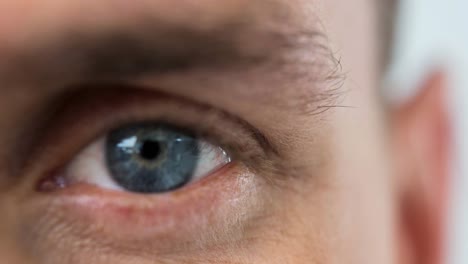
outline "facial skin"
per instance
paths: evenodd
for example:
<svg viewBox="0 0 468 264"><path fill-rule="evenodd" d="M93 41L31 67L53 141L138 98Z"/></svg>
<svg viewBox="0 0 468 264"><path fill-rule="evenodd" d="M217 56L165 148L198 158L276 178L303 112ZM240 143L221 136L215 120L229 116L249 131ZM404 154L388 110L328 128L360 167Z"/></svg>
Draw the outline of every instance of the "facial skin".
<svg viewBox="0 0 468 264"><path fill-rule="evenodd" d="M378 20L373 1L278 0L262 1L233 0L139 1L24 1L13 0L0 2L0 211L0 263L140 264L153 263L382 263L441 263L443 220L449 128L443 102L443 78L436 74L427 81L421 94L401 108L391 109L383 105L378 90L382 74L381 45L377 37ZM98 141L113 129L127 123L160 120L191 130L230 153L233 162L210 175L176 190L160 194L141 194L105 188L95 183L99 176L94 167L102 163ZM54 176L76 176L75 171L86 179L56 188ZM86 155L89 145L96 146L97 153Z"/></svg>

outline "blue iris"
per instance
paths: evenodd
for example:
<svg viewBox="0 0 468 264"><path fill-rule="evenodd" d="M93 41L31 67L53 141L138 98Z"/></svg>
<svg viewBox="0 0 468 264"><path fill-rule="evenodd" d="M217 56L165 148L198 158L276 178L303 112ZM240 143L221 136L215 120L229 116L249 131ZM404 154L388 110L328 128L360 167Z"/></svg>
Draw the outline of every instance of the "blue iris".
<svg viewBox="0 0 468 264"><path fill-rule="evenodd" d="M114 130L108 135L106 143L106 158L107 166L112 177L116 183L126 190L141 193L158 193L170 191L181 187L187 184L192 179L199 157L200 152L197 139L189 134L168 125L153 123L145 123L127 126Z"/></svg>

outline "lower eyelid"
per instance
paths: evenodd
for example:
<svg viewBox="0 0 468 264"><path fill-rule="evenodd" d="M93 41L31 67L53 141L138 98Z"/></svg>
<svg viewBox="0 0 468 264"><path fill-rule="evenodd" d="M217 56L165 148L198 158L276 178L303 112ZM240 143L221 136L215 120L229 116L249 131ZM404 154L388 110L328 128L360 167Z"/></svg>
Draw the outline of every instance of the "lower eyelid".
<svg viewBox="0 0 468 264"><path fill-rule="evenodd" d="M240 215L244 215L250 210L247 204L253 203L258 200L257 177L240 164L232 164L218 172L224 176L215 175L198 182L182 191L163 195L149 196L106 190L88 185L78 185L56 192L55 194L42 196L42 199L52 200L45 205L54 207L48 210L67 213L64 217L72 219L73 223L69 228L73 228L79 223L92 227L103 225L101 229L92 231L102 236L96 239L109 239L116 236L123 239L144 241L147 237L153 239L162 234L180 236L184 236L185 232L197 232L202 227L206 228L224 221L219 218Z"/></svg>
<svg viewBox="0 0 468 264"><path fill-rule="evenodd" d="M228 242L235 238L229 235L252 219L257 219L261 207L256 206L260 200L262 190L257 182L258 177L240 164L234 164L220 171L224 177L215 176L198 182L182 192L153 196L144 196L92 187L88 185L78 185L69 189L46 195L41 195L29 200L22 207L28 215L20 218L27 222L21 225L39 230L33 233L38 239L49 240L50 235L55 233L67 238L63 243L74 242L86 240L87 245L97 250L112 249L119 253L128 249L152 250L151 254L170 254L179 250L197 249L202 241L213 242L213 235L217 236L216 243ZM72 245L61 245L56 250L69 249ZM77 252L85 249L78 247ZM235 235L242 236L241 231ZM50 230L57 228L61 231Z"/></svg>

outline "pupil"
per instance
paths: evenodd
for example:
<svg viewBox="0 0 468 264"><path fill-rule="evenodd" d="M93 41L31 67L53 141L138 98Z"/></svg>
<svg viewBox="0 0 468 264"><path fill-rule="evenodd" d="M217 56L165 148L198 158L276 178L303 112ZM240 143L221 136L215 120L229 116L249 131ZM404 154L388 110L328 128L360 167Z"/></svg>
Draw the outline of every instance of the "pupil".
<svg viewBox="0 0 468 264"><path fill-rule="evenodd" d="M144 141L141 147L140 154L143 159L149 160L153 160L157 159L161 152L161 148L160 143L156 141L155 141L148 140Z"/></svg>

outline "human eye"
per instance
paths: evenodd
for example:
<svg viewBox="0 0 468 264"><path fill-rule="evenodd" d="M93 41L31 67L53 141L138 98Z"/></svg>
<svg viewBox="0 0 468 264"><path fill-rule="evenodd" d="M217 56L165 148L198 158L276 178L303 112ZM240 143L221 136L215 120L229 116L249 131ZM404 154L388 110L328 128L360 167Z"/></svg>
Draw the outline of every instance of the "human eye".
<svg viewBox="0 0 468 264"><path fill-rule="evenodd" d="M154 194L167 192L179 189L191 183L202 179L231 163L231 157L222 147L214 145L185 130L160 122L147 122L125 125L115 129L93 142L68 164L62 173L42 183L41 189L65 188L74 184L92 184L96 186L115 190L128 191L137 193Z"/></svg>
<svg viewBox="0 0 468 264"><path fill-rule="evenodd" d="M133 252L135 247L164 254L201 245L187 241L203 241L207 243L225 243L235 238L226 230L233 230L257 215L261 209L258 205L269 183L267 176L272 165L271 150L264 136L246 121L221 109L195 101L155 91L146 87L100 85L100 89L79 86L76 91L61 97L58 104L47 118L42 130L38 132L24 165L24 178L33 180L27 182L34 193L24 198L26 213L24 226L46 225L30 232L40 237L60 236L66 245L53 245L60 248L73 247L77 241L85 241L94 249L128 250Z"/></svg>

